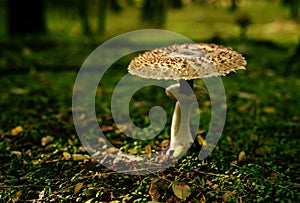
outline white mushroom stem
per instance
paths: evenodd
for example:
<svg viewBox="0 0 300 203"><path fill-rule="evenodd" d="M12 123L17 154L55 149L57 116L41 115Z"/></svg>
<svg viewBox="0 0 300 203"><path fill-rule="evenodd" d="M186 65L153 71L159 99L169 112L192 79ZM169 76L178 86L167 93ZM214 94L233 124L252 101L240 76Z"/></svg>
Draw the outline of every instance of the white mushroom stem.
<svg viewBox="0 0 300 203"><path fill-rule="evenodd" d="M186 102L181 102L177 101L175 107L175 108L172 119L171 132L170 148L169 149L168 154L172 154L174 157L178 157L184 154L190 147L193 142L193 139L190 130L190 120L191 104Z"/></svg>
<svg viewBox="0 0 300 203"><path fill-rule="evenodd" d="M183 94L181 87L182 84L177 83L170 86L166 89L166 93L169 97L177 100L174 111L172 119L171 131L171 135L170 146L167 154L172 155L175 157L179 157L185 154L188 150L193 142L193 138L190 129L190 121L191 111L193 104L197 103L197 99L198 100L205 95L206 91L205 89L199 86L194 86L192 91L185 91Z"/></svg>

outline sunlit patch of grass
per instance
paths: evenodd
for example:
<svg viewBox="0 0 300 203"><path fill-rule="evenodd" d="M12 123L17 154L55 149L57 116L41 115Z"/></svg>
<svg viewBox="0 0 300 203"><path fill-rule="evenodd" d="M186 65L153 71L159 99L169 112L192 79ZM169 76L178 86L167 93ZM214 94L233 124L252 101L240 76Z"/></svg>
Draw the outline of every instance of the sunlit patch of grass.
<svg viewBox="0 0 300 203"><path fill-rule="evenodd" d="M240 30L235 21L237 14L241 12L245 12L250 16L252 24L248 27L247 36L250 38L271 40L279 42L297 43L299 37L300 27L297 23L290 19L288 8L281 5L279 1L246 1L240 5L237 11L229 11L228 8L220 5L215 5L189 4L179 10L169 9L165 29L179 33L196 40L200 41L207 40L215 36L226 38L238 38L240 34ZM140 19L140 7L126 7L119 13L108 12L106 22L106 31L103 37L97 34L97 9L92 9L89 13L89 20L96 39L106 39L130 31L138 29L154 28L144 23ZM54 35L66 36L78 38L83 33L81 29L80 19L76 11L71 9L66 12L59 10L49 9L47 12L47 21L50 33Z"/></svg>

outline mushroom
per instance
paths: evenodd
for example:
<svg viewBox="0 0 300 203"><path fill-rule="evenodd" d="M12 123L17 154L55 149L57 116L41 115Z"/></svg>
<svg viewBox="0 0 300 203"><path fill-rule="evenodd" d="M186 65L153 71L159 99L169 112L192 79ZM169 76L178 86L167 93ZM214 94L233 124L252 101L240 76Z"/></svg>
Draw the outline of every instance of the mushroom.
<svg viewBox="0 0 300 203"><path fill-rule="evenodd" d="M197 43L193 44L176 44L165 47L155 49L151 51L147 51L133 59L127 68L130 74L149 79L179 80L179 83L171 85L166 89L166 93L168 96L177 100L172 118L170 146L167 153L176 157L182 156L189 148L193 142L193 139L190 130L190 120L191 102L195 100L195 96L198 101L206 93L205 89L199 86L193 86L193 79L206 78L217 76L224 76L229 73L241 69L245 69L246 61L244 57L231 48L213 44Z"/></svg>

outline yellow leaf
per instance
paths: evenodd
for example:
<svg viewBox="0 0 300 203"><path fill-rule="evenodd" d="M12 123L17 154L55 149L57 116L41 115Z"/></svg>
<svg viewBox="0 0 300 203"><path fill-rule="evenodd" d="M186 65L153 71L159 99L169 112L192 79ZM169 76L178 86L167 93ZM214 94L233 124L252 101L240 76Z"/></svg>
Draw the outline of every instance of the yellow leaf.
<svg viewBox="0 0 300 203"><path fill-rule="evenodd" d="M77 184L76 184L73 195L76 195L81 188L83 187L83 183L79 183Z"/></svg>
<svg viewBox="0 0 300 203"><path fill-rule="evenodd" d="M176 197L180 198L178 199L186 200L191 194L191 190L189 186L188 185L181 182L176 182L176 183L172 185L172 189Z"/></svg>
<svg viewBox="0 0 300 203"><path fill-rule="evenodd" d="M54 140L54 137L49 135L46 136L41 139L41 145L44 146L45 146L50 143Z"/></svg>
<svg viewBox="0 0 300 203"><path fill-rule="evenodd" d="M265 113L275 113L276 109L273 107L265 107L264 110Z"/></svg>
<svg viewBox="0 0 300 203"><path fill-rule="evenodd" d="M239 154L238 159L238 161L242 161L244 159L246 154L245 155L245 151L241 151Z"/></svg>
<svg viewBox="0 0 300 203"><path fill-rule="evenodd" d="M42 160L40 159L36 160L32 160L31 162L33 165L37 165L42 163Z"/></svg>
<svg viewBox="0 0 300 203"><path fill-rule="evenodd" d="M69 152L63 152L63 156L65 160L70 160L72 156L71 155Z"/></svg>
<svg viewBox="0 0 300 203"><path fill-rule="evenodd" d="M12 198L12 201L13 203L18 202L19 199L22 194L22 191L17 191Z"/></svg>
<svg viewBox="0 0 300 203"><path fill-rule="evenodd" d="M107 149L106 152L109 153L114 153L119 151L119 149L114 147L111 147Z"/></svg>
<svg viewBox="0 0 300 203"><path fill-rule="evenodd" d="M23 127L22 126L19 126L15 127L15 128L11 130L11 135L15 136L22 132L23 131Z"/></svg>
<svg viewBox="0 0 300 203"><path fill-rule="evenodd" d="M22 154L20 151L11 151L11 153L15 155L19 158L21 158Z"/></svg>
<svg viewBox="0 0 300 203"><path fill-rule="evenodd" d="M74 160L76 161L89 159L91 158L87 155L79 154L72 154L73 161Z"/></svg>
<svg viewBox="0 0 300 203"><path fill-rule="evenodd" d="M201 135L197 135L197 139L198 143L202 146L207 146L207 142L205 140Z"/></svg>
<svg viewBox="0 0 300 203"><path fill-rule="evenodd" d="M90 203L96 198L92 198L88 200L84 203Z"/></svg>
<svg viewBox="0 0 300 203"><path fill-rule="evenodd" d="M145 153L147 154L151 154L152 153L151 146L152 145L146 145L145 148Z"/></svg>
<svg viewBox="0 0 300 203"><path fill-rule="evenodd" d="M204 107L210 107L211 106L211 102L209 101L204 101L203 104Z"/></svg>
<svg viewBox="0 0 300 203"><path fill-rule="evenodd" d="M206 203L207 202L205 196L203 194L200 198L200 203Z"/></svg>

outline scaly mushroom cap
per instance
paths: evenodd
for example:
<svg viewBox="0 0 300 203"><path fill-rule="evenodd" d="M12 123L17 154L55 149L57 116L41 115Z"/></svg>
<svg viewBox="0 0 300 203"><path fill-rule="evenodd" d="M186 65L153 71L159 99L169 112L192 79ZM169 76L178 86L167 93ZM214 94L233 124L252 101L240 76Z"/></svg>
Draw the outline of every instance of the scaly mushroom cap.
<svg viewBox="0 0 300 203"><path fill-rule="evenodd" d="M146 52L133 59L129 65L128 70L131 74L145 78L156 79L174 80L183 79L187 80L199 78L206 78L216 76L223 76L233 71L244 69L247 63L244 57L229 47L225 47L213 44L196 43L198 44L176 44Z"/></svg>

